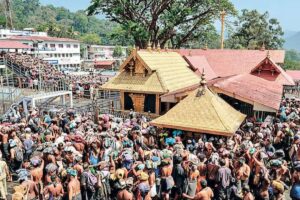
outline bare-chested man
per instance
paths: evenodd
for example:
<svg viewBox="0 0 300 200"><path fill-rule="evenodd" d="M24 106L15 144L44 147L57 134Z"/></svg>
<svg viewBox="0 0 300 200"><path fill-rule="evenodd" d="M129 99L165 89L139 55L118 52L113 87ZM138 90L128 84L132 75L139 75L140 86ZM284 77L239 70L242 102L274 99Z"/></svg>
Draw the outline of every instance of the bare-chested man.
<svg viewBox="0 0 300 200"><path fill-rule="evenodd" d="M70 177L70 180L68 184L68 194L69 200L81 200L82 198L81 196L80 183L77 178L77 174L76 170L72 169L68 169L67 172Z"/></svg>
<svg viewBox="0 0 300 200"><path fill-rule="evenodd" d="M63 187L61 183L59 182L57 182L57 180L55 176L52 176L51 179L51 183L50 183L44 188L43 193L44 199L49 200L47 199L55 200L59 200L63 197L64 193Z"/></svg>
<svg viewBox="0 0 300 200"><path fill-rule="evenodd" d="M44 164L44 160L42 160L39 162L38 163L38 158L36 158L35 163L31 163L33 164L33 168L30 171L32 179L38 187L40 192L41 190L42 192L43 186L42 182L43 174Z"/></svg>
<svg viewBox="0 0 300 200"><path fill-rule="evenodd" d="M2 129L3 131L0 130L1 139L4 156L3 156L7 161L9 158L9 145L8 140L9 134L8 136L9 130L8 128L4 128Z"/></svg>
<svg viewBox="0 0 300 200"><path fill-rule="evenodd" d="M207 184L206 180L202 180L201 183L202 190L199 192L193 197L187 195L184 197L188 199L199 200L211 200L214 196L213 192L211 188L207 186Z"/></svg>

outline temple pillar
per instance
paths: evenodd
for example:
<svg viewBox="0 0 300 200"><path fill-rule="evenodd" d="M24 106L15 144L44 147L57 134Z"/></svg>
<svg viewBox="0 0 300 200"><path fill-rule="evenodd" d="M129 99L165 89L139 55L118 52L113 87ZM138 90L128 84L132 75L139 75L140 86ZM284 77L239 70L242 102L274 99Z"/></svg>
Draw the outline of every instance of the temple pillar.
<svg viewBox="0 0 300 200"><path fill-rule="evenodd" d="M169 111L170 109L170 102L166 102L166 111Z"/></svg>
<svg viewBox="0 0 300 200"><path fill-rule="evenodd" d="M160 101L159 94L156 94L156 107L155 105L156 112L155 112L158 116L160 113Z"/></svg>
<svg viewBox="0 0 300 200"><path fill-rule="evenodd" d="M124 92L122 91L120 91L120 98L121 110L124 110L125 109L124 104L125 99L124 98Z"/></svg>

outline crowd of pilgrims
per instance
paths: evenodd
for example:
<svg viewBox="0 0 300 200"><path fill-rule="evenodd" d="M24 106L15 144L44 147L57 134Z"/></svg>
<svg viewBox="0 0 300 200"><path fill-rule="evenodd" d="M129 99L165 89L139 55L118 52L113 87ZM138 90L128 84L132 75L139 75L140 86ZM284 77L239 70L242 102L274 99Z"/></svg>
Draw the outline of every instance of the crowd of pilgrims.
<svg viewBox="0 0 300 200"><path fill-rule="evenodd" d="M14 117L1 123L0 128L1 141L0 186L1 197L7 199L7 181L17 182L11 199L52 199L88 200L93 199L141 200L160 199L191 199L208 200L212 199L249 200L257 199L262 200L278 200L285 199L290 195L293 200L300 199L300 144L299 123L300 101L293 98L283 100L279 111L277 115L264 121L249 117L236 133L231 137L187 133L179 130L166 130L153 128L147 117L139 115L133 111L125 119L106 114L95 117L90 113L76 113L73 109L65 112L53 111L45 111L41 114L35 109L30 109L27 115L20 108Z"/></svg>
<svg viewBox="0 0 300 200"><path fill-rule="evenodd" d="M27 87L34 88L35 84L38 85L38 81L41 80L44 86L59 87L58 82L59 80L63 80L68 87L72 85L72 89L75 93L75 91L80 89L80 87L84 88L85 90L89 90L89 85L93 84L94 85L101 85L108 81L108 77L97 74L90 74L74 75L62 72L57 69L49 64L49 63L42 60L31 55L24 53L6 53L2 52L1 56L6 58L9 61L19 66L27 79L23 81ZM39 78L39 73L41 75Z"/></svg>

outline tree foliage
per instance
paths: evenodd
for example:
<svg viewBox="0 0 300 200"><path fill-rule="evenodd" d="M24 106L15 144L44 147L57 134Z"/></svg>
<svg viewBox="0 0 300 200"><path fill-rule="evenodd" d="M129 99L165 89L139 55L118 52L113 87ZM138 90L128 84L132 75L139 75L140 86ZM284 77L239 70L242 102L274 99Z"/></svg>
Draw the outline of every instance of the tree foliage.
<svg viewBox="0 0 300 200"><path fill-rule="evenodd" d="M93 44L97 45L101 44L101 40L98 34L94 33L90 33L88 34L84 34L83 37L82 35L80 39L83 43L88 44Z"/></svg>
<svg viewBox="0 0 300 200"><path fill-rule="evenodd" d="M118 58L123 56L123 51L121 46L116 46L114 49L113 53L113 57Z"/></svg>
<svg viewBox="0 0 300 200"><path fill-rule="evenodd" d="M300 52L299 52L295 50L287 50L286 53L284 67L284 69L299 70L300 70Z"/></svg>
<svg viewBox="0 0 300 200"><path fill-rule="evenodd" d="M227 48L242 49L240 48L253 49L260 49L264 44L267 49L279 49L283 47L284 41L283 37L284 33L281 26L277 19L271 18L270 20L268 12L261 14L256 10L248 10L244 9L246 10L242 10L242 14L237 17L237 21L234 22L234 26L233 31L230 36L226 43Z"/></svg>
<svg viewBox="0 0 300 200"><path fill-rule="evenodd" d="M181 47L190 42L201 39L202 34L213 22L219 15L221 10L226 10L229 14L235 12L233 5L229 0L148 0L126 0L122 1L118 0L93 0L91 4L87 10L89 15L97 14L99 13L104 14L111 20L120 24L127 34L132 36L135 42L135 44L141 48L146 48L149 39L154 44L160 42L162 47L169 41L171 41L173 47Z"/></svg>

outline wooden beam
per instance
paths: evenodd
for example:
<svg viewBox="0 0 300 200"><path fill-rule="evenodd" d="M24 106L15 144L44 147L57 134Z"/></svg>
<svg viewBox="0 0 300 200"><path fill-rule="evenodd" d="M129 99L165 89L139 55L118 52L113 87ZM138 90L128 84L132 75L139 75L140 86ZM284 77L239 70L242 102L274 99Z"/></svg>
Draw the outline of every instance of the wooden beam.
<svg viewBox="0 0 300 200"><path fill-rule="evenodd" d="M124 104L125 98L124 100L125 96L123 91L120 91L120 98L121 110L124 110L125 109Z"/></svg>
<svg viewBox="0 0 300 200"><path fill-rule="evenodd" d="M159 94L156 94L156 107L155 105L156 109L156 114L159 115L160 113L160 99Z"/></svg>

